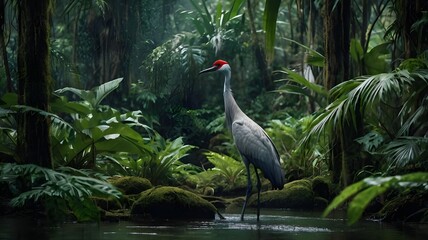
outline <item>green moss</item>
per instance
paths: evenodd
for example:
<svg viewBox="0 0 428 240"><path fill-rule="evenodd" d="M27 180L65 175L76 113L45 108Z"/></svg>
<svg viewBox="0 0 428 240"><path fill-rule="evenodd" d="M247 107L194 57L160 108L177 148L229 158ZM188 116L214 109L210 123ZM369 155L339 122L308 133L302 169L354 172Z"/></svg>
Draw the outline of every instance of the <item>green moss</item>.
<svg viewBox="0 0 428 240"><path fill-rule="evenodd" d="M92 200L95 201L96 205L100 208L107 211L112 210L121 209L122 207L121 201L117 200L118 199L101 198L93 197ZM123 199L124 198L120 199L123 200Z"/></svg>
<svg viewBox="0 0 428 240"><path fill-rule="evenodd" d="M151 183L148 179L139 177L129 176L124 176L126 177L121 177L110 179L109 181L123 193L128 195L131 194L138 194L144 191L153 187Z"/></svg>
<svg viewBox="0 0 428 240"><path fill-rule="evenodd" d="M283 190L277 190L269 191L261 193L260 198L260 206L264 208L282 208L303 209L312 208L314 205L314 194L311 188L311 182L308 180L296 180L285 185ZM257 195L253 194L249 201L249 207L257 207Z"/></svg>
<svg viewBox="0 0 428 240"><path fill-rule="evenodd" d="M208 201L191 192L175 187L160 187L156 188L150 189L142 193L139 199L133 204L130 215L147 217L157 219L215 219L216 208Z"/></svg>
<svg viewBox="0 0 428 240"><path fill-rule="evenodd" d="M290 188L297 186L300 186L305 187L311 189L312 189L312 182L310 180L306 179L299 179L301 180L296 180L288 183L284 185L284 187L285 189Z"/></svg>
<svg viewBox="0 0 428 240"><path fill-rule="evenodd" d="M322 176L318 176L312 179L312 189L315 195L319 197L321 197L325 199L330 199L331 186L331 182L328 177Z"/></svg>

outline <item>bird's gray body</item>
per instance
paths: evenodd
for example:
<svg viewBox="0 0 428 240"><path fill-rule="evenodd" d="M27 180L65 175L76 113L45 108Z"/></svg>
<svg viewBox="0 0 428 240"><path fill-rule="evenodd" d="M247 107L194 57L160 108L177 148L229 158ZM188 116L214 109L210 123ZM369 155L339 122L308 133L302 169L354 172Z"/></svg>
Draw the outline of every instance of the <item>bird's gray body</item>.
<svg viewBox="0 0 428 240"><path fill-rule="evenodd" d="M260 194L261 184L257 169L260 169L263 173L265 178L269 179L274 189L282 189L285 183L284 174L280 165L280 157L272 141L264 130L241 110L234 99L230 85L231 73L230 66L224 60L217 60L211 68L201 71L200 74L206 72L215 71L222 72L225 76L223 93L226 119L227 125L231 131L237 148L241 155L247 171L247 188L245 201L241 213L241 221L243 218L247 203L252 191L252 184L250 170L250 164L254 166L257 179L258 200L257 217L259 221L260 209Z"/></svg>
<svg viewBox="0 0 428 240"><path fill-rule="evenodd" d="M265 178L269 179L274 189L282 189L284 184L284 175L281 168L279 155L272 141L265 131L256 123L245 114L239 107L234 99L230 90L224 91L225 113L228 128L231 130L235 144L243 158L244 164L247 165L252 164L263 172Z"/></svg>

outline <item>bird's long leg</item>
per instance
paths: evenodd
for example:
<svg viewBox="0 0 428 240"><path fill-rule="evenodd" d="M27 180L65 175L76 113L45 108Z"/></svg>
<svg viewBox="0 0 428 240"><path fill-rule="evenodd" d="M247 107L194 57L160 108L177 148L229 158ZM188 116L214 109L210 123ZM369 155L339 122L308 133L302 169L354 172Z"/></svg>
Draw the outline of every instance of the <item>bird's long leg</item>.
<svg viewBox="0 0 428 240"><path fill-rule="evenodd" d="M244 215L248 200L251 194L252 188L251 174L250 173L249 163L244 159L244 163L246 167L247 173L247 188L245 201L241 212L241 221L245 220L244 219Z"/></svg>
<svg viewBox="0 0 428 240"><path fill-rule="evenodd" d="M255 174L256 172L257 182L257 221L259 221L260 211L260 195L261 187L261 183L258 173L257 169L254 165Z"/></svg>

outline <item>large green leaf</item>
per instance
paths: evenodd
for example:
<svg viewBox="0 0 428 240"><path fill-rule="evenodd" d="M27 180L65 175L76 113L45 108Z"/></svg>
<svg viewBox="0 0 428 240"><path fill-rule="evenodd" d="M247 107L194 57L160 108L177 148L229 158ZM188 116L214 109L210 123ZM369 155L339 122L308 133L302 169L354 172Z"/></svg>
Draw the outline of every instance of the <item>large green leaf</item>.
<svg viewBox="0 0 428 240"><path fill-rule="evenodd" d="M263 18L265 34L265 44L267 60L269 63L273 61L274 55L275 40L276 26L277 18L281 1L279 0L266 0Z"/></svg>
<svg viewBox="0 0 428 240"><path fill-rule="evenodd" d="M15 93L7 93L3 95L0 102L0 105L2 105L4 104L8 106L17 105L18 103L18 95Z"/></svg>
<svg viewBox="0 0 428 240"><path fill-rule="evenodd" d="M382 185L380 186L373 186L364 190L354 197L350 204L349 204L347 212L348 218L348 224L353 224L358 221L361 217L365 209L372 200L376 197L384 193L388 188L388 186L384 186Z"/></svg>
<svg viewBox="0 0 428 240"><path fill-rule="evenodd" d="M350 198L360 191L366 187L366 183L362 181L355 183L347 187L337 196L336 196L323 212L323 216L325 217L330 214L333 210L337 208Z"/></svg>
<svg viewBox="0 0 428 240"><path fill-rule="evenodd" d="M376 46L367 53L364 56L364 65L366 69L367 73L372 75L386 72L388 69L388 65L387 61L383 58L381 57L390 54L390 50L387 48L391 45L388 43L384 43Z"/></svg>
<svg viewBox="0 0 428 240"><path fill-rule="evenodd" d="M367 206L373 199L386 192L387 190L392 189L398 190L403 192L408 190L410 188L428 189L428 172L416 172L410 174L387 177L374 177L366 178L347 187L336 197L333 200L325 210L323 214L324 217L328 215L331 211L347 201L348 199L353 198L348 208L347 214L348 216L348 223L352 224L359 220Z"/></svg>
<svg viewBox="0 0 428 240"><path fill-rule="evenodd" d="M61 89L56 90L55 93L60 94L61 94L68 91L73 93L80 97L83 100L88 102L94 109L98 108L99 105L104 98L114 90L118 87L123 78L118 78L113 80L112 80L94 88L90 90L83 90L75 88L70 87L66 87Z"/></svg>
<svg viewBox="0 0 428 240"><path fill-rule="evenodd" d="M51 111L56 113L60 113L79 114L85 116L91 113L91 106L86 102L72 102L68 101L65 97L61 96L56 98L50 103Z"/></svg>

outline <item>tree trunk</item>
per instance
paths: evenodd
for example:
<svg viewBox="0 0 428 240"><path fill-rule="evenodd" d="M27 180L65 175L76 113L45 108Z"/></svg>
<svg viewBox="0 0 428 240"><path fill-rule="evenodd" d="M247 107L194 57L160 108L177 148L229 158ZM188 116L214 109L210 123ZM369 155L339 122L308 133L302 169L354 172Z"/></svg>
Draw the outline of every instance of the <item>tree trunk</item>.
<svg viewBox="0 0 428 240"><path fill-rule="evenodd" d="M397 4L396 8L398 12L397 16L401 22L402 28L400 29L404 47L403 51L404 51L403 58L406 59L411 58L415 58L421 53L426 50L428 46L426 30L426 23L425 26L425 32L421 29L416 29L415 31L412 29L413 25L416 21L421 19L424 11L428 11L428 2L425 0L417 0L411 1L401 0L397 0L396 3Z"/></svg>
<svg viewBox="0 0 428 240"><path fill-rule="evenodd" d="M251 2L251 0L247 0L247 7L250 23L251 32L252 36L252 43L258 68L261 72L262 77L263 81L262 82L264 89L268 90L272 90L273 86L273 83L271 75L271 71L267 61L265 52L262 46L260 39L259 39L255 25L253 10L253 6Z"/></svg>
<svg viewBox="0 0 428 240"><path fill-rule="evenodd" d="M124 1L118 0L109 0L105 13L101 16L96 15L93 11L88 19L87 25L90 26L88 32L96 45L94 48L93 68L94 80L98 78L98 82L93 82L95 83L88 87L93 87L122 76L124 80L121 85L121 91L112 93L117 97L113 100L122 101L128 94L131 80L130 67L133 47L135 42L138 24L138 12L140 9L140 1L128 0Z"/></svg>
<svg viewBox="0 0 428 240"><path fill-rule="evenodd" d="M6 78L6 88L7 92L12 92L13 90L11 76L8 59L5 42L4 36L5 18L5 4L4 0L0 0L0 45L3 63L4 63Z"/></svg>
<svg viewBox="0 0 428 240"><path fill-rule="evenodd" d="M24 105L45 111L49 111L50 84L51 80L49 49L49 43L51 4L50 0L23 0L18 2L19 40L18 60L19 82L19 102ZM50 139L50 119L47 117L32 111L27 111L21 113L18 125L18 154L22 163L31 163L45 167L52 168L51 144Z"/></svg>
<svg viewBox="0 0 428 240"><path fill-rule="evenodd" d="M325 3L324 15L325 47L326 59L324 77L324 86L329 90L338 84L349 79L349 57L350 37L349 39L350 21L349 17L350 13L350 8L351 0L338 1L332 0L327 0ZM337 5L335 6L336 1Z"/></svg>
<svg viewBox="0 0 428 240"><path fill-rule="evenodd" d="M324 3L324 19L325 55L324 86L329 90L341 82L348 80L349 76L349 51L350 39L349 35L350 31L350 0L339 1L331 0L326 0ZM350 136L345 136L345 127L336 127L333 130L332 135L330 157L330 169L333 175L333 180L336 184L340 182L343 187L350 183L350 176L347 161L347 155L346 151L348 148Z"/></svg>

